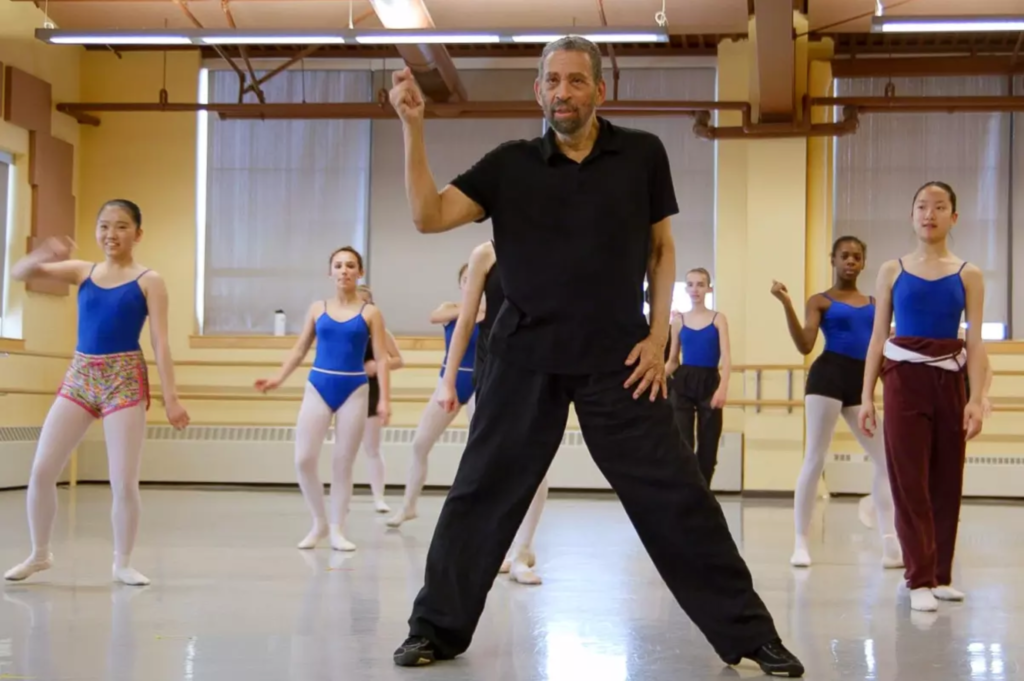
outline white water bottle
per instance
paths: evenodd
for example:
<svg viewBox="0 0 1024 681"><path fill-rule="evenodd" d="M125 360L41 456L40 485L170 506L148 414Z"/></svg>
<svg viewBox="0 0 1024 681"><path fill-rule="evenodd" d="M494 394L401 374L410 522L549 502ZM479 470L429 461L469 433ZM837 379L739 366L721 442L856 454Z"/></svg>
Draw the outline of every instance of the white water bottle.
<svg viewBox="0 0 1024 681"><path fill-rule="evenodd" d="M283 310L276 310L274 318L274 336L284 336L286 332L286 316Z"/></svg>

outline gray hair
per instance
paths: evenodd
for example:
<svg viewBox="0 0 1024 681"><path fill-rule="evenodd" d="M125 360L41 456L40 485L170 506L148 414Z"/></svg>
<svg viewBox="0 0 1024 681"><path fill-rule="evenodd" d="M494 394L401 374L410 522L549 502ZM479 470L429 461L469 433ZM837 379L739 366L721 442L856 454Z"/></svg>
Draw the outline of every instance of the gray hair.
<svg viewBox="0 0 1024 681"><path fill-rule="evenodd" d="M580 36L569 35L548 43L544 48L541 55L538 69L539 77L544 78L544 67L548 56L555 52L564 51L582 52L589 55L592 68L592 74L595 84L600 83L603 79L602 57L599 49L595 43Z"/></svg>

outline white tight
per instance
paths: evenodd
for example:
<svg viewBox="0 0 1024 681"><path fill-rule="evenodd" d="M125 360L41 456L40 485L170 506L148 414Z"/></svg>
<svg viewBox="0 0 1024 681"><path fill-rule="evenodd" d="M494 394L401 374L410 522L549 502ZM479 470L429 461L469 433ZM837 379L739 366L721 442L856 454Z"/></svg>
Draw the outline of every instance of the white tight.
<svg viewBox="0 0 1024 681"><path fill-rule="evenodd" d="M446 412L436 401L437 393L440 388L440 381L423 413L412 443L413 455L404 495L403 511L415 513L418 501L427 477L428 469L427 459L433 446L459 413L460 408L451 413ZM468 418L472 419L475 409L475 392L465 405Z"/></svg>
<svg viewBox="0 0 1024 681"><path fill-rule="evenodd" d="M324 489L318 474L319 456L333 417L335 417L335 442L332 457L331 508L330 524L343 527L347 518L353 485L353 467L366 422L368 386L363 385L353 392L335 414L312 385L307 382L296 425L296 467L300 488L317 527L326 530L328 522L324 500Z"/></svg>
<svg viewBox="0 0 1024 681"><path fill-rule="evenodd" d="M872 460L874 467L872 494L875 500L878 530L882 536L894 535L894 508L887 473L884 444L880 427L874 437L867 437L857 425L858 406L843 408L839 400L817 395L806 395L805 400L806 432L806 453L795 490L795 527L797 538L807 538L810 525L818 483L822 474L830 443L840 414L844 418L859 443Z"/></svg>
<svg viewBox="0 0 1024 681"><path fill-rule="evenodd" d="M95 418L75 403L59 397L50 409L43 426L31 473L27 498L27 507L34 558L41 560L47 558L58 505L56 484L73 451L80 442ZM134 547L141 513L141 502L139 488L142 447L145 435L146 415L144 404L111 413L103 421L108 459L110 483L113 495L112 518L115 554L125 564Z"/></svg>
<svg viewBox="0 0 1024 681"><path fill-rule="evenodd" d="M381 454L381 443L382 425L379 417L375 416L366 419L362 444L366 457L372 495L375 500L383 500L385 492L385 463Z"/></svg>

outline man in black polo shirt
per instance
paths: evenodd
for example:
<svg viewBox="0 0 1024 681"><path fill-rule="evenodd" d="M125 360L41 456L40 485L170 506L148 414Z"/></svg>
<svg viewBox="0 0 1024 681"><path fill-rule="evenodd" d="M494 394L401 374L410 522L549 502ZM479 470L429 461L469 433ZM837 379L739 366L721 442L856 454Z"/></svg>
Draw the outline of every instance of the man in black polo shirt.
<svg viewBox="0 0 1024 681"><path fill-rule="evenodd" d="M394 74L391 101L404 123L407 192L417 230L435 234L490 217L505 299L492 328L487 374L477 392L477 408L459 469L440 516L428 554L425 581L410 618L410 637L394 654L397 665L414 666L455 657L467 649L504 555L560 444L572 403L591 455L616 492L648 552L673 595L728 665L750 657L766 671L802 675L804 667L783 645L730 534L722 512L678 434L666 396L664 357L675 268L669 217L678 212L667 155L657 136L616 126L595 114L605 95L600 53L590 41L568 36L545 47L535 91L550 127L544 138L501 144L439 193L429 170L423 139L424 100L408 69ZM645 274L651 290L651 325L643 315Z"/></svg>

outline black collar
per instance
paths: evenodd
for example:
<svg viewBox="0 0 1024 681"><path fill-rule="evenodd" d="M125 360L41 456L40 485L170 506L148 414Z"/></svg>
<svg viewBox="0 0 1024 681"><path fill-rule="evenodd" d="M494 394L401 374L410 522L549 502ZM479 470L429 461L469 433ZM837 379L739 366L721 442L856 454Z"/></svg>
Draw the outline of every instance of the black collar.
<svg viewBox="0 0 1024 681"><path fill-rule="evenodd" d="M609 152L614 153L621 151L621 136L617 127L605 118L598 116L599 131L592 150L588 158L597 154ZM564 155L557 144L555 131L548 125L545 135L541 139L542 156L546 163L550 163L553 158Z"/></svg>

